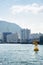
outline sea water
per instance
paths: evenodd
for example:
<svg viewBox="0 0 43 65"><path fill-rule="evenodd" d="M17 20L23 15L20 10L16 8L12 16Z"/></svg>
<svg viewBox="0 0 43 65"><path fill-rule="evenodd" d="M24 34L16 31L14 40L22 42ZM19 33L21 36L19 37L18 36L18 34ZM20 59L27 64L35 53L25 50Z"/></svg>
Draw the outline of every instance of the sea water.
<svg viewBox="0 0 43 65"><path fill-rule="evenodd" d="M0 65L43 65L43 45L38 45L39 51L38 52L34 52L33 48L34 50L34 45L30 44L0 44Z"/></svg>

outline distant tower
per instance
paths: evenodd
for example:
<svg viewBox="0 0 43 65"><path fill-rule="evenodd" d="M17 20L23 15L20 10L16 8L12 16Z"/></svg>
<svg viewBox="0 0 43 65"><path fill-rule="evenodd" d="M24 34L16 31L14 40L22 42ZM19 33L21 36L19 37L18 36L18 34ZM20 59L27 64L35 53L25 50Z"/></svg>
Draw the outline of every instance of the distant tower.
<svg viewBox="0 0 43 65"><path fill-rule="evenodd" d="M30 34L30 30L28 29L21 29L21 42L27 42L29 39Z"/></svg>

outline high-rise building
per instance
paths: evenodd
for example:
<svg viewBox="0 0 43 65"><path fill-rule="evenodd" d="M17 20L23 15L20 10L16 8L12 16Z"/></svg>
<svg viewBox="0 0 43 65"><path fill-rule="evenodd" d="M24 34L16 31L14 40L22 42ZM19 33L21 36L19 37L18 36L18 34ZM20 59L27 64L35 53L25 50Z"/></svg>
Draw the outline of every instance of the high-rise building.
<svg viewBox="0 0 43 65"><path fill-rule="evenodd" d="M28 29L21 29L21 42L28 42L30 34L30 30Z"/></svg>

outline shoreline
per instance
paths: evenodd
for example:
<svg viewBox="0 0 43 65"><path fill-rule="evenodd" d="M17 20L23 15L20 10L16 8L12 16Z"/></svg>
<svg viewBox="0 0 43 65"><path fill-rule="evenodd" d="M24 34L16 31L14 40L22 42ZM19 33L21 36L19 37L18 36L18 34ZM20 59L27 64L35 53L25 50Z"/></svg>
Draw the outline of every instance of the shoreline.
<svg viewBox="0 0 43 65"><path fill-rule="evenodd" d="M22 43L14 42L10 43L6 42L7 43L0 43L1 44L34 44L32 43ZM43 44L38 43L40 44L37 45L43 45Z"/></svg>

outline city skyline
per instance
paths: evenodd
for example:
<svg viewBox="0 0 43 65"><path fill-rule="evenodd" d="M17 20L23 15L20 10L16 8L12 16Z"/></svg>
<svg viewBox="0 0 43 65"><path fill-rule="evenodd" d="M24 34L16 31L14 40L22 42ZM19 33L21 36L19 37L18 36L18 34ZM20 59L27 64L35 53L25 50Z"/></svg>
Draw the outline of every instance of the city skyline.
<svg viewBox="0 0 43 65"><path fill-rule="evenodd" d="M9 22L18 24L20 27L25 28L31 29L32 33L39 33L39 32L43 33L43 0L0 0L0 20L4 20Z"/></svg>

